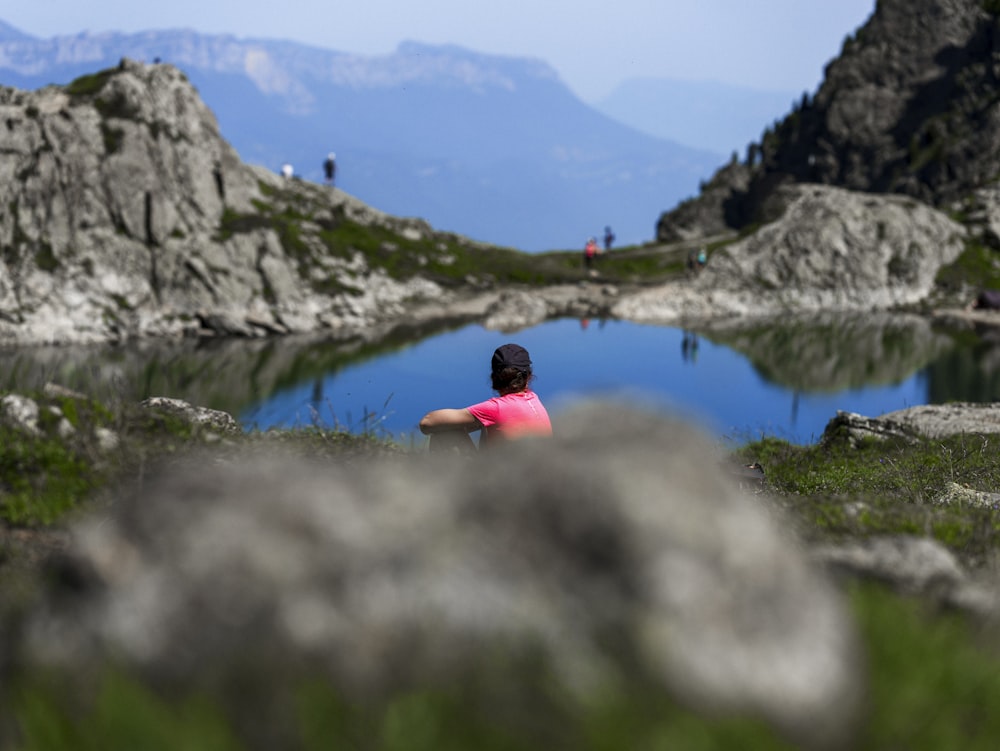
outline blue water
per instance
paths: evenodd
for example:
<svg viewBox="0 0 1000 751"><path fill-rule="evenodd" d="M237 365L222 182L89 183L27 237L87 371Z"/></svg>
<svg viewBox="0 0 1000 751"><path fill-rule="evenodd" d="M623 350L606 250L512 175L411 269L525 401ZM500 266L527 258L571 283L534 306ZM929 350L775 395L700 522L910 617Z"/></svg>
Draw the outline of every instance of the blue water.
<svg viewBox="0 0 1000 751"><path fill-rule="evenodd" d="M831 394L797 394L763 380L742 354L703 339L685 351L683 330L615 321L585 323L569 319L549 322L515 334L503 334L474 325L427 339L407 348L355 366L349 366L317 382L307 383L277 394L239 415L244 425L260 428L314 425L371 431L406 441L423 442L416 425L424 413L438 407L463 407L491 397L488 374L491 352L502 343L516 341L531 352L536 378L533 387L547 406L558 430L558 413L580 398L597 396L623 398L691 418L717 437L740 443L769 434L798 443L814 443L838 409L873 416L927 402L926 380L919 372L894 385L869 387Z"/></svg>

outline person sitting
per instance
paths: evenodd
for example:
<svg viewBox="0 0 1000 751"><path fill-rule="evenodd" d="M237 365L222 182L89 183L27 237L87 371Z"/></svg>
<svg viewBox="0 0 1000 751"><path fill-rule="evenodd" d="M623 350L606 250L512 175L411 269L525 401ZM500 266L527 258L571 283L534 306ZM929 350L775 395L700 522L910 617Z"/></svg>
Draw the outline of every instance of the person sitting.
<svg viewBox="0 0 1000 751"><path fill-rule="evenodd" d="M491 364L491 383L498 396L464 408L441 408L429 412L420 420L419 427L422 433L431 436L429 449L433 451L450 450L474 450L475 446L469 434L480 429L480 450L500 441L514 440L527 436L551 436L553 427L546 409L537 395L529 387L534 377L529 352L519 345L510 342L497 348L493 354Z"/></svg>

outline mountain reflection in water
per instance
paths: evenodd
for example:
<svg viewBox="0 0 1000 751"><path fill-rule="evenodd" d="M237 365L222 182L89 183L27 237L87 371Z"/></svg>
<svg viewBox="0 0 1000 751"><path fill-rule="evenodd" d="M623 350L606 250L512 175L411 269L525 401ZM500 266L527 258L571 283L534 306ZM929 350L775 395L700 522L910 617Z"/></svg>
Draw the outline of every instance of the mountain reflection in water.
<svg viewBox="0 0 1000 751"><path fill-rule="evenodd" d="M711 433L738 443L768 434L803 444L815 441L838 409L874 416L910 406L949 401L993 401L1000 392L1000 345L972 332L939 329L920 316L869 314L762 322L725 321L694 331L616 321L563 319L507 335L470 324L423 331L403 331L377 341L292 338L206 342L143 343L114 347L53 347L8 349L0 369L4 389L25 391L51 381L106 400L168 396L232 413L248 428L309 426L338 427L422 443L415 426L425 411L442 406L461 407L489 397L489 355L497 345L514 340L531 351L536 375L534 387L548 406L558 430L558 413L582 398L602 397L622 399L677 413L702 423Z"/></svg>

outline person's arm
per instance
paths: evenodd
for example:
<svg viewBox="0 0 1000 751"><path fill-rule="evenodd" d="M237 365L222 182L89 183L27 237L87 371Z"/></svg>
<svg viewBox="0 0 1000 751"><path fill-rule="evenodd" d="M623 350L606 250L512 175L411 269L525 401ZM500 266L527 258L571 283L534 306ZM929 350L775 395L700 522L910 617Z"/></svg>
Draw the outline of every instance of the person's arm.
<svg viewBox="0 0 1000 751"><path fill-rule="evenodd" d="M462 430L466 432L470 432L480 429L483 425L471 413L468 409L464 408L459 409L445 408L429 412L420 420L419 427L422 433L428 434L450 430Z"/></svg>

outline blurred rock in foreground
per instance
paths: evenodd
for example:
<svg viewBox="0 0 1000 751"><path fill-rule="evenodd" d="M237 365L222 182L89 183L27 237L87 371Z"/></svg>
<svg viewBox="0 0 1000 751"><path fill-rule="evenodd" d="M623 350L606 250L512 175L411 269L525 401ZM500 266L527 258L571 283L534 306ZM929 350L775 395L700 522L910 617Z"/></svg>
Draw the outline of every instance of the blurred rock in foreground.
<svg viewBox="0 0 1000 751"><path fill-rule="evenodd" d="M544 443L524 442L471 458L413 455L345 468L316 466L274 456L199 463L149 480L140 494L78 527L64 579L75 584L52 592L25 624L24 659L78 676L108 658L159 684L215 690L261 675L276 692L281 671L319 668L343 695L359 701L427 685L499 686L528 702L550 690L520 674L514 665L544 665L564 694L584 703L608 687L631 683L667 689L684 706L762 718L804 746L821 747L850 737L864 683L856 633L835 587L806 558L765 499L741 494L718 469L718 452L701 434L679 422L617 405L588 405L558 417L558 436Z"/></svg>

